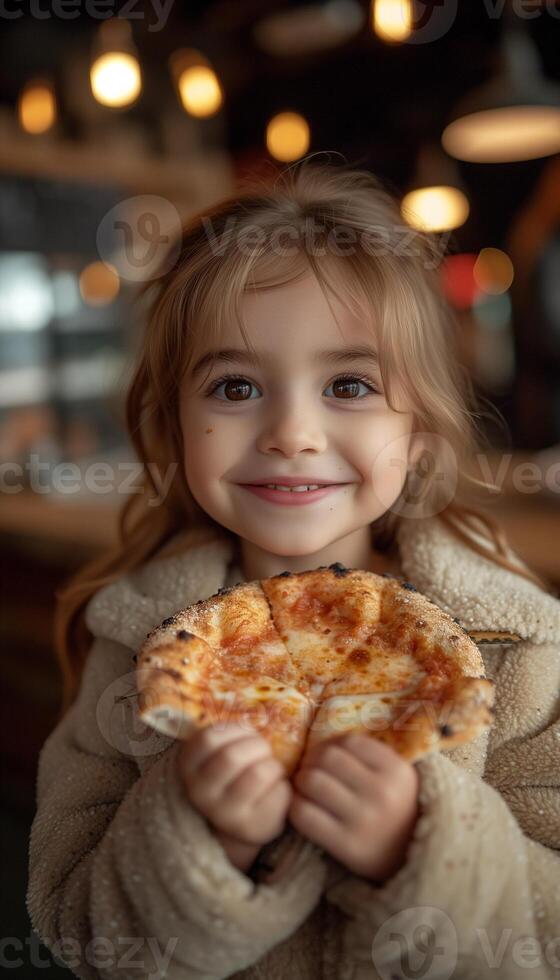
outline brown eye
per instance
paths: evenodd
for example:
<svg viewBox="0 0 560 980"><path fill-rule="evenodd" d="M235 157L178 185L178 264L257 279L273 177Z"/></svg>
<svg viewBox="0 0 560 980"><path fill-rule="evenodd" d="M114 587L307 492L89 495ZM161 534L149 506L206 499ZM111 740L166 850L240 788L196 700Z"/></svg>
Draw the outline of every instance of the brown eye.
<svg viewBox="0 0 560 980"><path fill-rule="evenodd" d="M340 392L342 392L342 397L354 397L358 394L360 381L350 379L340 379L333 382L333 390Z"/></svg>
<svg viewBox="0 0 560 980"><path fill-rule="evenodd" d="M240 401L249 400L245 396L249 394L254 385L245 378L241 377L230 376L218 379L212 384L208 394L218 398L219 400L232 401ZM219 389L223 389L224 396L216 394Z"/></svg>
<svg viewBox="0 0 560 980"><path fill-rule="evenodd" d="M224 384L224 392L229 400L245 400L250 393L252 385L246 381L229 381Z"/></svg>
<svg viewBox="0 0 560 980"><path fill-rule="evenodd" d="M328 385L327 389L332 388L334 393L336 387L342 394L335 393L336 400L348 400L359 401L371 394L378 394L378 389L367 377L355 376L350 375L348 376L340 376ZM359 393L359 389L360 385L367 390L365 395Z"/></svg>

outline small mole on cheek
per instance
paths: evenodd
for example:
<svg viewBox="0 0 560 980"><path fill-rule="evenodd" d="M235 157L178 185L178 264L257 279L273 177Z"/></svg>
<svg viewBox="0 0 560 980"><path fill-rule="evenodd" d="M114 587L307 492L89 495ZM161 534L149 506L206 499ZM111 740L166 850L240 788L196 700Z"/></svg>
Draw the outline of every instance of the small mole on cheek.
<svg viewBox="0 0 560 980"><path fill-rule="evenodd" d="M209 428L205 430L206 435L207 434L209 434L213 432L213 428Z"/></svg>

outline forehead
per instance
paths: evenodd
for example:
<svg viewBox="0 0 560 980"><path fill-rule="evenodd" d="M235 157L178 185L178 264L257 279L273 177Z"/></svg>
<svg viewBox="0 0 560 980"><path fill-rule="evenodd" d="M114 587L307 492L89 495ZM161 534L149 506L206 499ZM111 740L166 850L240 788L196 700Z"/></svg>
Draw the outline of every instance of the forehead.
<svg viewBox="0 0 560 980"><path fill-rule="evenodd" d="M263 367L285 363L291 366L296 358L299 363L327 366L361 362L371 369L378 366L379 360L374 329L366 324L366 316L353 313L345 300L340 301L330 292L328 302L315 276L266 289L252 290L243 295L235 316L224 317L220 329L214 334L212 342L204 343L192 362L190 374L196 376L215 365L235 363Z"/></svg>
<svg viewBox="0 0 560 980"><path fill-rule="evenodd" d="M309 274L300 280L265 289L250 290L244 293L240 300L240 315L249 342L255 349L280 353L288 346L302 355L306 352L312 353L320 348L373 344L374 338L371 325L359 310L351 307L346 299L341 299L329 289L327 298L314 274ZM239 324L228 318L223 322L221 342L237 346L243 339Z"/></svg>

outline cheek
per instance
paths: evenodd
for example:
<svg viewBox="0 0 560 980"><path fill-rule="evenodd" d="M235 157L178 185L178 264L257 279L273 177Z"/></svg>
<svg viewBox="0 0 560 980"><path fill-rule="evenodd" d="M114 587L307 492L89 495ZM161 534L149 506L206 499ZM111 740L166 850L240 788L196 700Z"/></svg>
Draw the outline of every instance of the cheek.
<svg viewBox="0 0 560 980"><path fill-rule="evenodd" d="M181 406L181 426L183 434L184 458L186 473L189 482L196 483L200 476L214 471L220 451L220 429L214 422L209 420L196 404L186 403Z"/></svg>
<svg viewBox="0 0 560 980"><path fill-rule="evenodd" d="M218 426L212 423L199 423L190 427L186 431L184 443L184 459L186 472L189 482L193 482L219 475L228 464L229 458L232 453L231 439L226 439L223 430Z"/></svg>
<svg viewBox="0 0 560 980"><path fill-rule="evenodd" d="M388 418L386 426L376 426L375 435L370 434L369 438L364 444L362 470L366 486L370 487L374 493L380 496L380 503L388 506L400 492L407 476L408 454L410 439L410 429L399 420Z"/></svg>
<svg viewBox="0 0 560 980"><path fill-rule="evenodd" d="M185 475L190 488L199 492L205 492L215 483L233 470L238 468L240 460L246 456L246 449L242 431L232 420L212 415L196 404L186 404L181 411L181 423L183 434Z"/></svg>

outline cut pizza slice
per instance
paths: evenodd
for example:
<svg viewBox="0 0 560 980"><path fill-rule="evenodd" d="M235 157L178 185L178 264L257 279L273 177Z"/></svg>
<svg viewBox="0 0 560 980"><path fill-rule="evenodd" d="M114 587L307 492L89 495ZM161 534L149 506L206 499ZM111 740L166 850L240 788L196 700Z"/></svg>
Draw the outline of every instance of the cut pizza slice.
<svg viewBox="0 0 560 980"><path fill-rule="evenodd" d="M473 739L483 732L491 723L489 712L492 706L493 686L487 679L460 677L448 679L419 675L419 680L397 691L382 691L374 693L349 692L341 695L339 684L327 685L321 704L310 727L305 749L311 749L316 743L349 733L363 734L374 737L388 744L409 761L413 761L436 749L446 749Z"/></svg>
<svg viewBox="0 0 560 980"><path fill-rule="evenodd" d="M224 589L167 619L148 635L137 660L138 705L140 717L153 728L176 738L186 738L196 729L212 724L234 722L253 727L268 740L276 757L283 763L287 772L292 772L302 752L310 719L310 702L298 688L298 675L272 620L268 604L258 582L240 584L233 589Z"/></svg>
<svg viewBox="0 0 560 980"><path fill-rule="evenodd" d="M306 747L349 732L368 734L383 740L411 761L439 747L448 748L474 738L490 725L494 685L484 677L484 666L478 647L450 617L408 583L393 576L382 576L337 564L297 574L286 573L261 581L276 625L300 674L300 688L312 698L316 708L310 725Z"/></svg>

